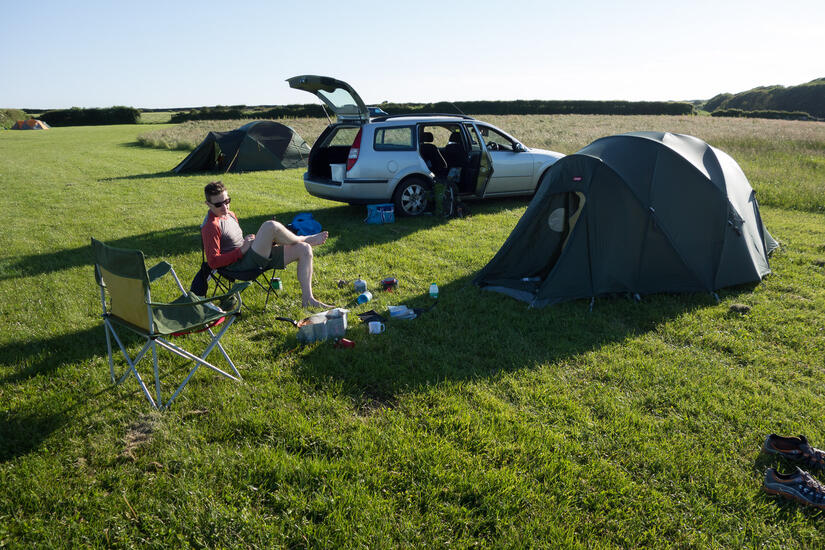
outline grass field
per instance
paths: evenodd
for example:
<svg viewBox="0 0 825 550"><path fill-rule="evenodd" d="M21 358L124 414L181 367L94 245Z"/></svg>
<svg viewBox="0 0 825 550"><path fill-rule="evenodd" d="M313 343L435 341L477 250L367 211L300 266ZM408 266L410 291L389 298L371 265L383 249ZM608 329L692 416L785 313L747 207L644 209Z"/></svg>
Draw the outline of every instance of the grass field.
<svg viewBox="0 0 825 550"><path fill-rule="evenodd" d="M722 290L720 304L707 295L649 296L640 303L620 298L573 302L540 310L470 285L473 276L497 251L527 206L522 200L475 203L469 218L446 221L427 216L381 227L363 225L364 210L310 198L303 190L300 170L223 175L244 228L250 232L271 215L288 222L296 212L312 211L332 237L316 254L315 286L320 299L351 307L349 335L357 347L339 351L326 342L298 348L293 327L274 321L274 316L303 317L294 266L282 272L285 290L263 311L263 293L254 288L244 293L248 311L223 340L245 379L240 385L200 370L169 411L153 412L132 379L115 388L110 382L88 238L145 251L148 263L167 259L187 284L201 263L198 225L203 217L202 189L209 175L177 176L169 172L187 152L141 147L137 140L147 126L82 127L0 134L0 177L10 211L9 225L0 238L0 504L0 547L264 547L311 548L482 547L820 547L825 540L822 513L764 495L760 486L765 467L781 464L759 453L767 433L806 434L815 445L825 446L820 414L825 408L825 123L701 118L697 117L490 117L488 118L529 145L570 153L601 135L640 129L681 131L702 137L738 160L758 192L764 221L783 247L770 260L774 272L760 285ZM436 307L416 320L391 322L383 335L371 336L353 313L399 304L428 307L427 286L434 280L442 290ZM364 277L373 288L387 274L399 277L399 290L356 307L352 288L337 289L337 280ZM161 365L166 396L188 367L164 353ZM750 306L745 315L730 310L735 303Z"/></svg>
<svg viewBox="0 0 825 550"><path fill-rule="evenodd" d="M173 113L170 111L149 111L145 112L141 112L140 119L140 124L157 124L166 123L170 122L171 117Z"/></svg>

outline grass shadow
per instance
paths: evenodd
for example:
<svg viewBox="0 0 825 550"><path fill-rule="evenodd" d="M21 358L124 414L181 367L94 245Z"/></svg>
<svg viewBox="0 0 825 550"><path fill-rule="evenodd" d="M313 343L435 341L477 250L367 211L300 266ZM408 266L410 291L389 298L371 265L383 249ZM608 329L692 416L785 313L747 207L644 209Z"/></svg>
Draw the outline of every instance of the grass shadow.
<svg viewBox="0 0 825 550"><path fill-rule="evenodd" d="M395 224L379 225L365 225L361 216L363 212L352 206L336 206L329 208L314 210L314 216L331 235L330 242L318 251L319 256L335 252L351 252L367 246L380 245L400 239L419 231L426 230L451 221L440 217L427 215L410 218L399 218ZM172 256L201 251L200 227L203 217L199 217L189 225L108 240L102 235L89 235L115 247L142 250L147 257L147 267L160 260ZM78 267L93 265L91 244L83 246L37 254L22 255L10 260L0 275L0 280L4 280L48 274ZM255 233L264 221L272 219L272 215L241 217L240 223L245 233ZM515 206L514 200L495 200L482 211L489 213ZM277 212L273 217L286 225L298 214L308 210ZM194 274L200 266L199 262L179 271L183 281L189 273Z"/></svg>
<svg viewBox="0 0 825 550"><path fill-rule="evenodd" d="M37 449L50 435L58 430L68 422L67 410L52 413L32 412L27 410L26 412L13 412L0 416L0 456L0 464L4 463L17 457L25 455Z"/></svg>
<svg viewBox="0 0 825 550"><path fill-rule="evenodd" d="M152 173L136 174L125 176L100 178L96 181L100 182L104 182L125 181L134 180L153 179L167 177L173 177L177 175L171 170L156 172Z"/></svg>
<svg viewBox="0 0 825 550"><path fill-rule="evenodd" d="M97 370L95 374L105 381L103 389L89 394L82 386L72 383L58 393L36 394L30 399L20 398L18 409L0 412L0 464L35 451L54 434L70 424L78 416L89 415L92 411L116 408L122 403L140 402L148 410L152 410L132 373L120 385L111 383L106 354L104 330L102 324L87 330L24 344L11 344L0 347L0 365L18 369L0 380L0 385L20 383L38 376L61 378L57 371L62 367L88 364L95 357L103 357L103 368ZM180 358L164 350L159 350L160 376L164 393L163 398L167 400L193 365L189 360ZM136 365L154 398L151 352ZM119 331L118 335L133 357L144 341L128 331ZM112 341L116 375L118 379L128 371L128 366L116 343ZM183 347L200 354L202 348L190 344ZM29 363L21 368L16 363L20 358ZM205 347L208 337L200 337Z"/></svg>
<svg viewBox="0 0 825 550"><path fill-rule="evenodd" d="M64 333L54 337L26 342L13 342L0 346L0 366L11 368L11 373L0 378L0 385L16 383L41 375L52 374L63 366L79 363L99 354L101 349L105 352L105 336L102 324L85 330Z"/></svg>

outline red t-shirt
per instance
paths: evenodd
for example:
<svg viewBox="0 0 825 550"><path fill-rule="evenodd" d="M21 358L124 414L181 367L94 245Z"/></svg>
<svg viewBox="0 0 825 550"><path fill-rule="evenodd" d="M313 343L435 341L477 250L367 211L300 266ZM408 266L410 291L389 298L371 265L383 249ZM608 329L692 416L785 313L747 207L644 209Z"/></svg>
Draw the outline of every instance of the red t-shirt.
<svg viewBox="0 0 825 550"><path fill-rule="evenodd" d="M243 243L243 234L238 223L237 216L230 210L226 216L216 217L210 210L201 228L202 237L207 264L213 269L227 266L241 259L244 255L240 247ZM222 231L222 226L228 226L232 229L226 232Z"/></svg>

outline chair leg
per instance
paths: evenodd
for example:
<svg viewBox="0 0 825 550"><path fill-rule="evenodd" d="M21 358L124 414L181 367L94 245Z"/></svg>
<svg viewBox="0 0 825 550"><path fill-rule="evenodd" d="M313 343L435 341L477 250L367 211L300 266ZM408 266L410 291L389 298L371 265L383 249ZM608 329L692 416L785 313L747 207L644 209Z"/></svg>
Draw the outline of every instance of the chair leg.
<svg viewBox="0 0 825 550"><path fill-rule="evenodd" d="M221 289L222 292L228 292L234 280L228 278L226 283L224 283L222 275L215 270L210 274L210 277L215 283L212 296L214 297L217 293L218 289Z"/></svg>
<svg viewBox="0 0 825 550"><path fill-rule="evenodd" d="M242 378L238 370L220 342L223 335L235 321L237 317L233 316L226 322L220 331L217 336L211 331L211 328L207 329L209 334L213 337L209 345L200 358L205 360L211 352L214 347L217 347L238 378Z"/></svg>
<svg viewBox="0 0 825 550"><path fill-rule="evenodd" d="M162 407L163 403L162 401L158 367L157 350L157 345L155 340L152 340L151 345L153 360L153 365L155 381L158 407Z"/></svg>
<svg viewBox="0 0 825 550"><path fill-rule="evenodd" d="M154 408L168 408L173 400L177 397L200 366L205 366L227 378L237 381L243 380L241 375L219 341L234 322L236 318L232 316L223 325L221 330L216 335L212 330L208 329L211 339L203 354L199 357L159 337L147 339L146 343L133 359L129 354L115 331L109 324L108 320L104 320L110 364L110 374L114 382L115 376L110 337L110 333L122 352L128 367L121 378L115 384L121 384L130 374L134 374L146 398ZM195 365L167 402L164 404L162 400L158 363L158 345L186 359L194 361ZM135 367L150 349L152 354L156 397L155 400ZM216 346L227 361L235 375L230 374L210 363L205 361Z"/></svg>
<svg viewBox="0 0 825 550"><path fill-rule="evenodd" d="M275 294L272 288L271 280L275 275L275 269L272 269L270 274L268 277L266 270L253 281L266 292L265 304L263 309L266 311L271 294ZM264 283L261 283L260 278L262 274L264 278Z"/></svg>
<svg viewBox="0 0 825 550"><path fill-rule="evenodd" d="M271 284L270 284L267 289L265 302L264 311L266 311L268 304L269 299L271 294L273 293L273 289L271 288Z"/></svg>
<svg viewBox="0 0 825 550"><path fill-rule="evenodd" d="M108 359L110 370L110 374L111 380L113 384L117 381L115 376L113 358L111 342L111 337L109 333L109 329L108 325L104 321L104 329L106 337Z"/></svg>
<svg viewBox="0 0 825 550"><path fill-rule="evenodd" d="M144 382L140 376L136 368L137 363L142 359L150 347L149 339L134 359L130 357L125 347L122 343L114 330L109 324L108 320L104 321L119 347L129 367L115 384L121 385L130 374L134 374L146 398L155 409L159 406L156 403ZM112 365L111 368L111 374L114 373Z"/></svg>
<svg viewBox="0 0 825 550"><path fill-rule="evenodd" d="M186 377L170 398L163 406L163 408L168 408L172 402L184 388L188 382L200 366L205 366L226 377L236 381L240 381L239 379L202 359L197 357L183 349L162 339L158 339L158 344L165 348L171 352L195 362L196 364L190 371Z"/></svg>

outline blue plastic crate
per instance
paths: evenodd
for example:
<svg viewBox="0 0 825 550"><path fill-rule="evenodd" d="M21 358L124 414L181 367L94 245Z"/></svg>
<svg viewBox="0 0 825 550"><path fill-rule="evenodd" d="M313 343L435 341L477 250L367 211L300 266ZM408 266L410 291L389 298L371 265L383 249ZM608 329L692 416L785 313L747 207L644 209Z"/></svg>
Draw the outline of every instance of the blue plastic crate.
<svg viewBox="0 0 825 550"><path fill-rule="evenodd" d="M369 224L379 224L394 223L395 219L394 212L394 205L390 203L383 204L375 204L367 205L367 216L364 221Z"/></svg>

